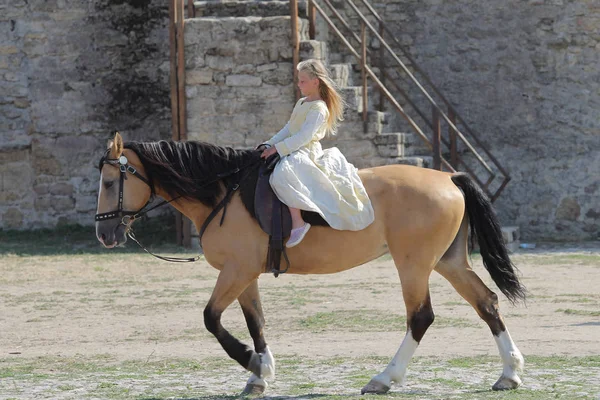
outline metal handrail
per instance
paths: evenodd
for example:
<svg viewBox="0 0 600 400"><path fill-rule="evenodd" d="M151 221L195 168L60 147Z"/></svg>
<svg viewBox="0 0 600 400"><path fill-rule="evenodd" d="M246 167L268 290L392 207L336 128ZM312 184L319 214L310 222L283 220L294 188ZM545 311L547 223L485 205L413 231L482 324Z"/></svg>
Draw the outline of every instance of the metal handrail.
<svg viewBox="0 0 600 400"><path fill-rule="evenodd" d="M381 34L376 30L356 6L352 0L346 0L361 21L361 25L366 26L379 41L383 49L387 50L397 64L417 87L440 117L446 122L450 130L451 138L450 142L442 138L442 142L451 149L452 165L462 165L473 177L482 188L495 200L511 178L499 162L489 151L453 107L410 56L377 13L366 0L361 0L380 24ZM443 110L383 38L384 31L391 36L402 52L411 63L415 71L421 75L448 108L448 114ZM389 91L367 66L367 75L372 78L380 90L381 95L387 98L406 120L426 144L431 148L432 144L414 121L395 100ZM486 183L480 181L472 170L456 152L456 136L460 139L479 163L490 175ZM465 128L467 132L482 149L502 175L503 180L499 188L492 194L488 188L496 176L492 169L457 126L456 121L460 122ZM359 61L363 62L361 56L354 48L325 13L316 0L309 0L309 11L314 7L323 17L329 26L343 43ZM408 96L405 92L401 90L384 68L381 68L382 77L388 78L428 126L433 129L436 124L432 123ZM327 0L323 0L334 15L350 33L360 46L364 47L362 41L331 3ZM440 163L446 166L451 165L444 160ZM439 122L436 128L439 129Z"/></svg>
<svg viewBox="0 0 600 400"><path fill-rule="evenodd" d="M364 0L360 0L376 19L396 44L411 64L414 69L418 72L445 104L448 108L449 112L451 112L464 127L465 129L486 154L502 174L505 177L503 183L492 198L492 200L495 200L499 194L511 179L508 173L496 158L485 146L481 141L478 136L458 113L454 107L446 98L423 70L418 65L410 55L404 48L404 47L388 27L385 22L368 1Z"/></svg>
<svg viewBox="0 0 600 400"><path fill-rule="evenodd" d="M365 70L369 76L384 94L392 104L404 118L430 149L433 149L433 145L413 119L405 112L403 108L395 99L371 69L371 68L365 65ZM317 4L315 0L309 0L309 7L312 6L318 11L329 26L343 43L345 44L348 49L356 58L361 59L359 54L348 41L326 14L319 4ZM440 162L449 170L454 172L454 169L447 160L442 157Z"/></svg>
<svg viewBox="0 0 600 400"><path fill-rule="evenodd" d="M440 116L444 118L449 126L457 131L458 136L469 149L473 153L480 163L490 174L494 174L492 170L464 136L453 123L421 84L414 76L412 73L400 59L387 43L372 26L356 6L352 0L345 0L353 9L357 13L359 17L377 38L390 54L395 61L399 64L406 74L410 77L413 82L421 91L425 96L431 105L438 110Z"/></svg>

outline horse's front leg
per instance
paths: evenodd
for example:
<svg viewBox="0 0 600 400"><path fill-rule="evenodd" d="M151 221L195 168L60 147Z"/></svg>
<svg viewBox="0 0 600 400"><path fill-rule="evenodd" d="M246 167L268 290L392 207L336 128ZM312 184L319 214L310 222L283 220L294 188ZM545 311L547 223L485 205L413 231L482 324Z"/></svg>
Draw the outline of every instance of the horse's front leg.
<svg viewBox="0 0 600 400"><path fill-rule="evenodd" d="M238 300L244 314L250 334L254 342L255 350L259 357L250 360L251 364L256 362L260 364L258 368L252 365L249 369L253 371L251 376L248 381L243 393L249 395L258 395L263 393L268 385L266 379L274 378L275 374L275 362L273 356L266 343L263 333L263 328L265 323L260 298L258 287L258 280L254 280L239 297ZM261 373L254 372L256 368Z"/></svg>
<svg viewBox="0 0 600 400"><path fill-rule="evenodd" d="M221 324L221 317L226 308L246 290L257 279L258 275L253 275L248 270L235 264L225 264L218 277L217 282L210 299L204 311L204 320L207 330L212 333L219 342L228 355L246 369L254 373L257 377L261 377L261 356L248 346L241 342L229 333Z"/></svg>

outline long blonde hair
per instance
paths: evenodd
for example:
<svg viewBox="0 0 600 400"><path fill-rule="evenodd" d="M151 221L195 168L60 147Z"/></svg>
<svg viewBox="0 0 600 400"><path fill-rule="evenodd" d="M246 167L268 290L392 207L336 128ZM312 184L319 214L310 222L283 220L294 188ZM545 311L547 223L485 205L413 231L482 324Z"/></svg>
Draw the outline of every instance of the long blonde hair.
<svg viewBox="0 0 600 400"><path fill-rule="evenodd" d="M333 135L335 135L340 122L343 121L343 115L345 103L343 99L338 92L336 83L331 78L329 72L319 60L314 59L310 59L298 63L296 70L305 72L310 78L319 78L319 94L322 99L326 103L329 114L327 121L327 131Z"/></svg>

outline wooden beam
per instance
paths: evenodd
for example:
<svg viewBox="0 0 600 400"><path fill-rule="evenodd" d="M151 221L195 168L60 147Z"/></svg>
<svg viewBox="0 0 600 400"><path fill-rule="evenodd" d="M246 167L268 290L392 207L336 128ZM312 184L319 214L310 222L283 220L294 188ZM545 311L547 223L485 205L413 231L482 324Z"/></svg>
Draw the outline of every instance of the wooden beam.
<svg viewBox="0 0 600 400"><path fill-rule="evenodd" d="M187 134L186 129L187 125L186 114L185 79L185 64L184 41L184 0L177 0L178 6L176 7L177 23L177 69L178 81L179 127L179 140L183 141L187 140Z"/></svg>
<svg viewBox="0 0 600 400"><path fill-rule="evenodd" d="M297 101L301 96L300 90L297 85L298 75L297 66L299 62L299 46L298 17L298 5L297 0L290 0L291 31L291 40L293 55L293 83L295 90L295 97ZM313 4L312 0L309 0L309 6L310 8Z"/></svg>
<svg viewBox="0 0 600 400"><path fill-rule="evenodd" d="M433 169L440 170L442 169L441 160L441 132L440 115L439 111L436 107L432 107L433 138L432 142L433 146Z"/></svg>
<svg viewBox="0 0 600 400"><path fill-rule="evenodd" d="M178 108L177 81L177 59L176 36L175 13L175 0L169 0L169 31L170 53L170 85L171 107L172 129L172 140L179 141L179 112Z"/></svg>

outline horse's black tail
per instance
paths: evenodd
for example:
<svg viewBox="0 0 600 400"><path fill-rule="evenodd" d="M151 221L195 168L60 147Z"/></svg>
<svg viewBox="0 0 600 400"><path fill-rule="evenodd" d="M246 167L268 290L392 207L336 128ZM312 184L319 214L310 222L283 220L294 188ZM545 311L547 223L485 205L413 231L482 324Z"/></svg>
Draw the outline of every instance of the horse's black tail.
<svg viewBox="0 0 600 400"><path fill-rule="evenodd" d="M498 219L490 201L485 194L467 174L459 173L452 176L452 180L464 193L466 210L469 218L471 230L471 240L473 241L477 238L483 262L485 267L500 290L513 304L520 300L524 301L526 296L526 289L519 281L516 273L517 269L510 260L507 248L504 242L500 225Z"/></svg>

